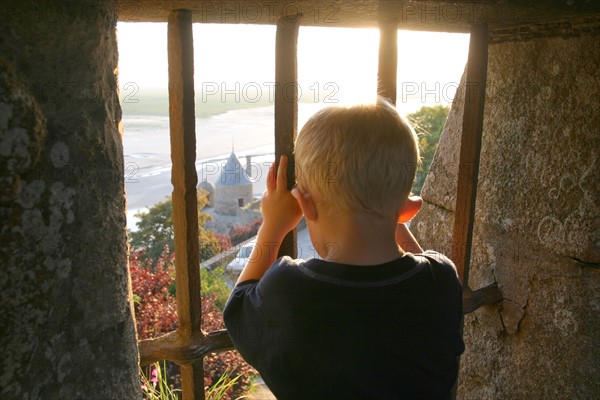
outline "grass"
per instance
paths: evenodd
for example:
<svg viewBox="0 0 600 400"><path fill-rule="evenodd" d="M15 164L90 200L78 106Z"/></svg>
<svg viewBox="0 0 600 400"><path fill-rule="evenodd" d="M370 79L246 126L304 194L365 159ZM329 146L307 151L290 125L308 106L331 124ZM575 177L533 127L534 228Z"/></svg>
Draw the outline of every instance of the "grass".
<svg viewBox="0 0 600 400"><path fill-rule="evenodd" d="M218 400L222 398L225 394L237 381L240 377L239 375L232 379L230 379L230 371L221 376L219 380L212 385L206 392L206 400ZM241 396L235 400L241 399L248 398L245 396Z"/></svg>
<svg viewBox="0 0 600 400"><path fill-rule="evenodd" d="M174 389L168 384L166 374L162 372L166 370L166 362L162 361L162 369L160 363L155 363L150 366L151 378L148 378L141 370L140 373L142 380L142 388L145 400L179 400L181 397L181 389ZM232 379L230 379L231 372L227 372L221 376L219 380L206 390L205 394L206 400L219 400L224 397L228 390L232 388L240 377L239 375ZM247 396L241 396L236 399L243 399Z"/></svg>
<svg viewBox="0 0 600 400"><path fill-rule="evenodd" d="M182 392L180 389L175 389L168 385L166 374L162 372L166 370L166 363L164 360L161 367L159 362L153 364L150 368L151 374L151 378L148 378L141 370L142 385L142 389L145 395L144 399L149 400L177 400L181 397L177 394Z"/></svg>

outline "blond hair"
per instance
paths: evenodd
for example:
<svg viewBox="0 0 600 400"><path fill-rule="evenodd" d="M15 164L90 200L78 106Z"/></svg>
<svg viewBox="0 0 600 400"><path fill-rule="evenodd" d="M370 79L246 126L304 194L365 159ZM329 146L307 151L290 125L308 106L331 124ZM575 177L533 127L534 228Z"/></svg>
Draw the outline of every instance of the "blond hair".
<svg viewBox="0 0 600 400"><path fill-rule="evenodd" d="M376 104L368 104L349 107L328 107L318 112L309 119L298 136L295 147L295 157L298 188L304 192L308 191L319 199L321 212L366 212L381 217L396 216L399 209L409 195L415 177L419 155L417 137L408 123L400 117L393 105L379 96Z"/></svg>

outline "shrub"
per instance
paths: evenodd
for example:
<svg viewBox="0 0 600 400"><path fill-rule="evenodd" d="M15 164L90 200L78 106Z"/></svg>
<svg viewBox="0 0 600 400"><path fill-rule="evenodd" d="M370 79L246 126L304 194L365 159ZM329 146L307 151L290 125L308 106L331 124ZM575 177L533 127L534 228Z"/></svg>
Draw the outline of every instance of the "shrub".
<svg viewBox="0 0 600 400"><path fill-rule="evenodd" d="M242 242L251 238L257 234L259 228L262 223L262 218L260 217L254 220L247 225L243 226L236 226L231 229L229 233L232 245L236 245Z"/></svg>
<svg viewBox="0 0 600 400"><path fill-rule="evenodd" d="M134 292L136 321L139 339L146 339L162 335L176 329L178 325L176 310L176 298L168 289L175 282L174 256L165 251L155 263L148 262L144 263L139 256L139 252L130 254L129 261L133 294ZM224 400L234 399L244 394L248 390L253 370L241 357L237 352L230 351L222 353L210 354L204 358L204 368L205 372L204 385L207 389L220 380L222 376L228 374L229 379L236 379L223 397ZM218 274L206 275L207 270L203 275L207 278L204 290L207 294L202 296L202 329L207 332L224 328L222 314L215 304L220 296L222 303L224 282L218 283ZM175 364L167 362L165 375L170 387L176 390L180 388L180 383L178 369ZM150 375L152 370L148 369L146 373ZM152 265L157 266L154 271Z"/></svg>
<svg viewBox="0 0 600 400"><path fill-rule="evenodd" d="M137 329L139 339L146 339L162 335L176 329L178 324L175 299L169 291L169 287L174 281L175 273L174 269L173 256L169 256L166 251L157 261L158 265L163 266L154 272L140 260L139 253L130 254L129 263L132 285L135 300L135 313Z"/></svg>
<svg viewBox="0 0 600 400"><path fill-rule="evenodd" d="M220 252L226 251L227 250L234 246L233 245L231 239L229 235L223 235L216 233L212 232L212 235L219 245Z"/></svg>
<svg viewBox="0 0 600 400"><path fill-rule="evenodd" d="M230 290L225 282L224 267L220 266L211 271L203 268L200 270L201 274L201 294L204 296L214 295L214 303L217 308L222 311L224 308L225 304L228 299L230 294Z"/></svg>
<svg viewBox="0 0 600 400"><path fill-rule="evenodd" d="M236 351L228 351L226 352L209 354L204 359L204 370L205 376L204 380L205 388L208 388L220 380L222 376L228 374L231 379L237 379L223 398L225 400L235 399L247 392L250 386L251 375L256 373L241 357ZM216 308L214 303L215 295L203 296L202 307L202 329L208 332L226 328L224 325L221 311Z"/></svg>

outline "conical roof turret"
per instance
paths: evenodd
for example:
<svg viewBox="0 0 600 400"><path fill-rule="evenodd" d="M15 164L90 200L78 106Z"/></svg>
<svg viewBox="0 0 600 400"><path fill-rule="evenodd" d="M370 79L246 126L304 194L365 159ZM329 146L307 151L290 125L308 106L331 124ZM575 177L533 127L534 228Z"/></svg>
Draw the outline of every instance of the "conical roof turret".
<svg viewBox="0 0 600 400"><path fill-rule="evenodd" d="M248 178L245 169L236 155L234 151L232 151L226 163L222 167L220 176L216 183L217 186L221 185L224 186L234 186L247 185L252 183Z"/></svg>

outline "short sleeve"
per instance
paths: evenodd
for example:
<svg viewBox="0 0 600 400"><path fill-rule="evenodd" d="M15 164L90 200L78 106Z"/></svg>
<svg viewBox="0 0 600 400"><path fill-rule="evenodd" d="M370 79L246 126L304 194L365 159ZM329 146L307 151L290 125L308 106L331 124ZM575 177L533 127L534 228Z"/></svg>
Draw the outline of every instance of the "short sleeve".
<svg viewBox="0 0 600 400"><path fill-rule="evenodd" d="M441 299L443 299L444 307L440 304L440 309L444 309L448 311L446 325L452 334L451 344L457 356L463 353L465 348L464 342L462 338L462 323L463 309L462 286L458 276L455 264L445 255L435 251L429 250L421 254L430 264L435 276Z"/></svg>
<svg viewBox="0 0 600 400"><path fill-rule="evenodd" d="M224 322L230 336L234 345L246 361L254 366L260 350L263 335L262 328L265 324L265 319L261 311L262 307L261 300L257 290L259 280L250 280L241 283L234 288L225 306L223 313Z"/></svg>
<svg viewBox="0 0 600 400"><path fill-rule="evenodd" d="M425 250L421 255L427 258L431 263L436 264L444 268L453 270L455 275L457 275L457 270L455 265L448 257L443 254L436 251L430 250Z"/></svg>

